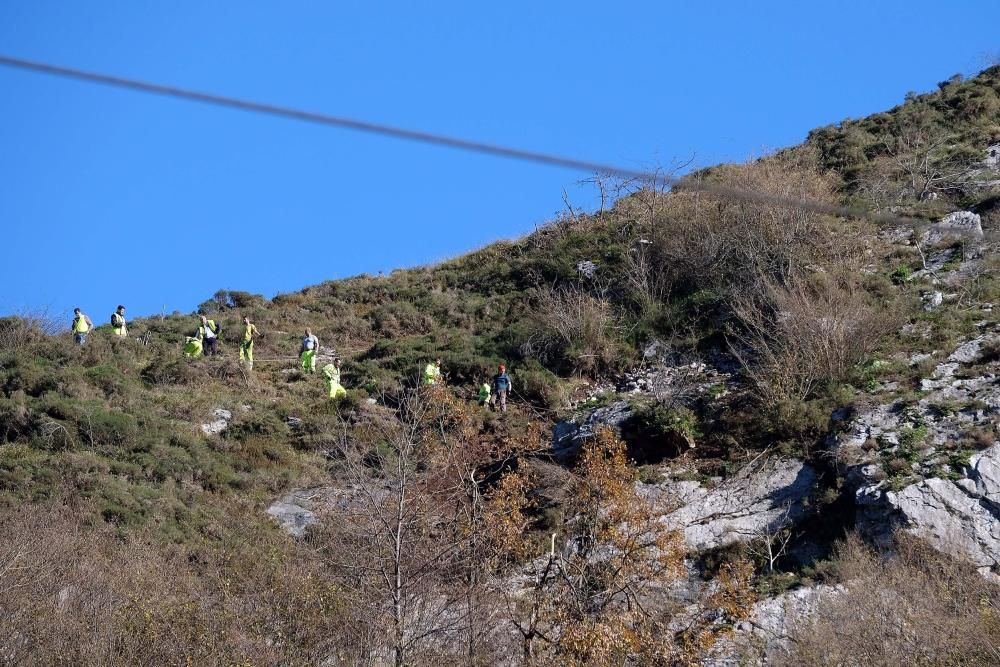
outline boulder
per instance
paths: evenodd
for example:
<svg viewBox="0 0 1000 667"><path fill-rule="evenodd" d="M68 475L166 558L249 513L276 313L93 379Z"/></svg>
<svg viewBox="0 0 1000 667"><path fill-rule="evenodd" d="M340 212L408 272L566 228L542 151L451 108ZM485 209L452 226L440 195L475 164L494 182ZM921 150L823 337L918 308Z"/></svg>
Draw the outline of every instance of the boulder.
<svg viewBox="0 0 1000 667"><path fill-rule="evenodd" d="M790 459L771 459L751 466L709 488L696 481L669 481L652 485L638 484L638 491L657 507L672 503L676 506L665 512L660 520L670 528L682 531L688 548L693 551L705 551L757 538L795 524L804 518L808 499L818 478L815 469L801 461Z"/></svg>
<svg viewBox="0 0 1000 667"><path fill-rule="evenodd" d="M226 429L230 420L232 419L232 413L228 410L217 408L212 413L215 418L213 421L200 425L201 431L207 435L217 435Z"/></svg>
<svg viewBox="0 0 1000 667"><path fill-rule="evenodd" d="M923 295L922 299L924 303L924 307L925 311L931 311L936 309L942 305L943 301L943 293L939 291L935 291Z"/></svg>
<svg viewBox="0 0 1000 667"><path fill-rule="evenodd" d="M589 260L584 260L577 262L576 267L578 275L587 279L591 279L596 275L597 267L595 263Z"/></svg>
<svg viewBox="0 0 1000 667"><path fill-rule="evenodd" d="M580 416L572 420L563 421L556 424L553 430L553 452L556 457L562 459L571 458L577 454L583 442L594 435L595 431L603 427L608 427L620 432L621 425L634 415L631 405L625 401L618 401L597 409L584 416Z"/></svg>
<svg viewBox="0 0 1000 667"><path fill-rule="evenodd" d="M984 166L991 169L1000 169L1000 144L995 144L987 147L985 158L983 162Z"/></svg>
<svg viewBox="0 0 1000 667"><path fill-rule="evenodd" d="M924 244L929 245L935 245L949 238L962 238L979 240L983 238L983 232L980 215L969 211L956 211L946 216L936 223L934 223L924 236Z"/></svg>
<svg viewBox="0 0 1000 667"><path fill-rule="evenodd" d="M268 507L267 511L277 522L280 528L294 537L299 537L303 536L307 527L318 522L315 511L317 504L317 498L323 495L325 489L319 488L297 490L289 493L273 503Z"/></svg>

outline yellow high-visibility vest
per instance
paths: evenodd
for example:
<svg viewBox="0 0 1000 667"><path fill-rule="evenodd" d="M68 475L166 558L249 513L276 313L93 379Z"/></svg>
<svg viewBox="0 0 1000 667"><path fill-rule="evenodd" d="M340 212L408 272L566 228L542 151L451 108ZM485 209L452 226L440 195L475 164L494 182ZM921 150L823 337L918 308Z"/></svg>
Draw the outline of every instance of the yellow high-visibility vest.
<svg viewBox="0 0 1000 667"><path fill-rule="evenodd" d="M120 315L119 313L115 312L113 315L113 320L121 322L121 326L113 326L113 333L118 336L125 337L127 336L127 331L126 324L124 316Z"/></svg>
<svg viewBox="0 0 1000 667"><path fill-rule="evenodd" d="M74 319L73 326L73 331L76 333L84 333L88 332L90 328L87 323L86 316L82 313Z"/></svg>
<svg viewBox="0 0 1000 667"><path fill-rule="evenodd" d="M218 328L214 320L208 319L205 325L217 336L218 332ZM199 325L197 333L197 337L200 341L205 338L204 326Z"/></svg>

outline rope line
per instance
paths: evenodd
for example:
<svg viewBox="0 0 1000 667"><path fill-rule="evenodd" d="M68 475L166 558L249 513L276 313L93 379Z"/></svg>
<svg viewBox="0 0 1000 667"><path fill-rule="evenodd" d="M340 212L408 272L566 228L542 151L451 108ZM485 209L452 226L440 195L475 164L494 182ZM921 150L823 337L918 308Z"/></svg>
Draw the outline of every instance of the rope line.
<svg viewBox="0 0 1000 667"><path fill-rule="evenodd" d="M20 58L0 54L0 64L8 67L164 96L328 126L343 128L400 139L591 173L600 173L628 179L637 179L655 185L704 192L724 197L847 218L863 218L874 222L907 225L922 224L924 220L844 206L743 189L686 177L678 178L660 173L537 151L478 141L346 117L237 98Z"/></svg>

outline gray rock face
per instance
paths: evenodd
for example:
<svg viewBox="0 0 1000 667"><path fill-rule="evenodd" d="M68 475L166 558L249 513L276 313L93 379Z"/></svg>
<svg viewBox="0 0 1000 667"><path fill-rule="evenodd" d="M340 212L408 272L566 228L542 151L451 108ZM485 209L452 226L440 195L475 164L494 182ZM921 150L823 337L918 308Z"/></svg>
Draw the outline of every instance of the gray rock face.
<svg viewBox="0 0 1000 667"><path fill-rule="evenodd" d="M218 408L213 411L214 420L208 423L200 425L201 431L207 435L217 435L226 429L230 420L232 419L232 413L228 410Z"/></svg>
<svg viewBox="0 0 1000 667"><path fill-rule="evenodd" d="M273 503L267 510L268 514L275 518L281 528L294 537L301 537L308 526L317 523L317 518L314 511L317 505L317 498L323 495L324 489L319 488L299 490L289 493Z"/></svg>
<svg viewBox="0 0 1000 667"><path fill-rule="evenodd" d="M815 617L820 608L844 594L847 590L842 586L819 585L819 586L799 588L769 599L762 600L755 605L750 618L736 625L733 643L752 649L741 654L741 662L729 664L746 664L746 660L756 658L757 664L769 664L779 657L787 657L792 647L791 635L795 628L808 622Z"/></svg>
<svg viewBox="0 0 1000 667"><path fill-rule="evenodd" d="M956 480L932 478L908 486L896 493L869 487L859 490L859 529L876 544L887 545L893 527L897 526L926 540L938 550L971 561L983 574L996 573L1000 567L1000 445L995 445L971 459L964 476Z"/></svg>
<svg viewBox="0 0 1000 667"><path fill-rule="evenodd" d="M638 491L657 506L679 502L681 506L664 514L661 519L667 526L683 532L686 544L692 551L702 551L752 539L796 523L804 517L807 499L814 487L818 475L812 467L797 460L773 459L749 468L711 488L706 488L694 481L666 482L654 485L639 484Z"/></svg>
<svg viewBox="0 0 1000 667"><path fill-rule="evenodd" d="M980 215L968 211L956 211L946 216L932 226L925 236L924 243L931 246L953 237L977 239L983 239L983 233Z"/></svg>
<svg viewBox="0 0 1000 667"><path fill-rule="evenodd" d="M602 427L607 427L620 430L621 424L633 416L633 411L630 405L624 401L618 401L597 409L576 421L566 421L560 422L553 428L553 452L559 458L566 458L574 456L587 439L593 437L595 431Z"/></svg>
<svg viewBox="0 0 1000 667"><path fill-rule="evenodd" d="M983 335L975 338L961 345L948 357L948 362L956 362L964 364L976 363L980 359L982 352L982 348L985 343L997 341L995 337Z"/></svg>
<svg viewBox="0 0 1000 667"><path fill-rule="evenodd" d="M900 528L923 538L940 551L967 559L984 573L1000 571L1000 446L994 437L1000 416L1000 383L989 365L976 377L961 377L959 370L982 360L983 347L998 340L997 333L984 326L984 333L961 344L919 384L926 394L914 404L891 403L875 405L860 413L834 441L833 450L855 498L858 530L877 546L889 547L894 529ZM972 447L966 435L971 431L994 435L992 445L969 458L969 463L956 469L952 452ZM911 462L896 481L905 484L899 491L890 490L882 462L893 457Z"/></svg>
<svg viewBox="0 0 1000 667"><path fill-rule="evenodd" d="M742 667L773 664L787 660L793 647L792 635L796 628L809 623L823 606L828 605L848 591L844 586L819 585L799 588L774 597L762 600L755 604L749 619L736 624L731 635L720 640L700 664L710 667Z"/></svg>
<svg viewBox="0 0 1000 667"><path fill-rule="evenodd" d="M928 451L952 444L973 429L991 429L997 422L1000 411L1000 387L995 374L988 371L978 377L964 378L955 376L962 367L980 361L983 347L996 341L998 337L996 333L986 332L961 345L935 367L930 377L921 380L920 389L928 393L914 404L908 405L892 402L874 405L860 412L833 441L833 450L842 469L874 462L873 454L865 449L866 443L873 440L881 444L884 452L886 445L898 445L900 433L917 428L926 429L926 436L916 445ZM930 357L915 357L916 364ZM929 465L935 462L932 456L928 461Z"/></svg>

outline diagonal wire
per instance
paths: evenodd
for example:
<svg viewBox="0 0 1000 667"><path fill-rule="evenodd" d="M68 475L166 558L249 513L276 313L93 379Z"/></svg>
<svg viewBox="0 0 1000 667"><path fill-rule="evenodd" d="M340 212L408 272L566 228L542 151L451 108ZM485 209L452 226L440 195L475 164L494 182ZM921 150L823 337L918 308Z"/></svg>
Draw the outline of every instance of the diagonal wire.
<svg viewBox="0 0 1000 667"><path fill-rule="evenodd" d="M861 208L843 206L733 187L694 178L678 178L659 173L542 152L483 142L367 121L209 93L9 56L0 54L0 65L153 94L182 99L323 125L343 128L401 139L592 173L597 173L644 181L652 185L704 192L724 197L848 218L863 218L876 222L908 225L921 224L925 220L875 212Z"/></svg>

